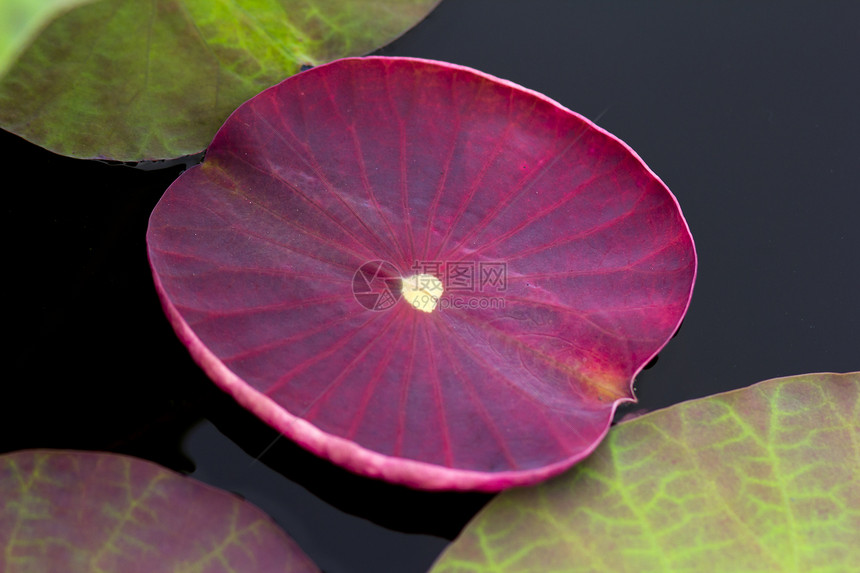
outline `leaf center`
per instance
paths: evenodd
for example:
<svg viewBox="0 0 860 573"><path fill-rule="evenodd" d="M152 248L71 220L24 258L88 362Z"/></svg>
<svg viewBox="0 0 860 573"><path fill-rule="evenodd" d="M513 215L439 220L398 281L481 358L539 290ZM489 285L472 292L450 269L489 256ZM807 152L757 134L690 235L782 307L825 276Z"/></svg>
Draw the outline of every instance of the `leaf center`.
<svg viewBox="0 0 860 573"><path fill-rule="evenodd" d="M430 313L435 309L442 294L444 289L441 281L431 274L415 274L401 279L402 283L402 294L405 300L415 309L424 312Z"/></svg>

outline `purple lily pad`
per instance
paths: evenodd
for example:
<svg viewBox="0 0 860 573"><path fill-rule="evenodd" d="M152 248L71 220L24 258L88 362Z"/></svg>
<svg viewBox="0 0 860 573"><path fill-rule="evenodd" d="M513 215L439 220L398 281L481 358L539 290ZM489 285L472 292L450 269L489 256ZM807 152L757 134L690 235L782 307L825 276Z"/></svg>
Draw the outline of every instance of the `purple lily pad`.
<svg viewBox="0 0 860 573"><path fill-rule="evenodd" d="M265 513L236 496L185 477L147 461L115 454L67 451L29 450L0 455L0 570L10 573L29 571L75 572L112 571L151 573L182 571L233 571L317 573L318 569Z"/></svg>
<svg viewBox="0 0 860 573"><path fill-rule="evenodd" d="M629 147L588 120L540 94L468 68L427 60L375 57L344 59L301 73L264 92L240 107L221 128L201 165L185 172L168 190L152 214L147 242L156 285L168 318L197 361L218 384L259 417L310 450L356 472L420 488L496 490L536 482L561 471L588 455L605 435L617 404L633 399L631 380L673 335L688 308L696 269L693 241L674 196Z"/></svg>

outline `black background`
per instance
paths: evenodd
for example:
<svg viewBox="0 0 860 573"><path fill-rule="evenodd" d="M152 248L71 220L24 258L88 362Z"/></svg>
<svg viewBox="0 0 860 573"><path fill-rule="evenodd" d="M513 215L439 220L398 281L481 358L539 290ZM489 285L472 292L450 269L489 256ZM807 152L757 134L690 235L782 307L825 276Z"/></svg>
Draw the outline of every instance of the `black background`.
<svg viewBox="0 0 860 573"><path fill-rule="evenodd" d="M654 409L774 377L820 371L860 370L860 230L860 107L860 4L855 2L709 1L445 0L430 17L379 54L440 59L474 67L541 92L593 120L631 145L676 194L696 241L700 264L693 302L680 333L637 380L638 408ZM146 260L145 237L148 214L182 166L153 171L59 157L0 131L5 180L3 233L7 370L1 388L0 452L35 447L110 450L150 459L246 497L267 511L326 572L423 572L488 495L416 492L357 477L303 452L240 408L213 386L192 361L161 313Z"/></svg>

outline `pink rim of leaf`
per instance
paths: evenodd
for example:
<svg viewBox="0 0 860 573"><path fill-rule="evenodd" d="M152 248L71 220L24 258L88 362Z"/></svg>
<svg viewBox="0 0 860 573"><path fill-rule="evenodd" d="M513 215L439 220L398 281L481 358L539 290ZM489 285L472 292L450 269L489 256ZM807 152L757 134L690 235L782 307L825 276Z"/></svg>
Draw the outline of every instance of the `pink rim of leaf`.
<svg viewBox="0 0 860 573"><path fill-rule="evenodd" d="M689 305L696 272L695 245L674 195L627 145L583 117L534 91L459 65L411 58L346 58L298 74L254 97L234 112L216 136L202 165L187 170L166 192L152 214L147 240L156 287L170 322L208 376L246 408L307 449L357 473L419 488L495 491L545 480L587 456L605 436L618 403L634 400L631 381L677 331ZM401 291L402 277L425 297L436 294L418 274L434 276L444 289L435 311L422 312Z"/></svg>

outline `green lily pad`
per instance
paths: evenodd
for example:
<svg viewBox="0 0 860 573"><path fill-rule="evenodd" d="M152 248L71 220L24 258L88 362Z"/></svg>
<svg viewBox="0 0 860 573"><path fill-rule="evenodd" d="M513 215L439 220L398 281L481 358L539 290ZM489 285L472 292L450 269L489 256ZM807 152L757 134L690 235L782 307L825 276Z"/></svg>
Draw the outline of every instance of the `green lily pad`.
<svg viewBox="0 0 860 573"><path fill-rule="evenodd" d="M433 566L432 573L473 572L683 571L780 572L856 571L860 556L860 373L844 374L812 374L766 381L751 387L676 405L617 425L591 457L563 475L536 487L505 492L484 508Z"/></svg>
<svg viewBox="0 0 860 573"><path fill-rule="evenodd" d="M319 573L318 569L290 538L260 509L234 495L173 472L145 460L109 453L45 450L26 450L0 456L0 571L7 573L55 572L72 573L112 572L121 573L190 573L194 572Z"/></svg>
<svg viewBox="0 0 860 573"><path fill-rule="evenodd" d="M64 11L90 0L1 0L0 5L0 78L4 74L13 61L17 58L43 27L55 17Z"/></svg>
<svg viewBox="0 0 860 573"><path fill-rule="evenodd" d="M316 65L344 56L364 54L389 42L422 19L440 0L377 0L369 3L352 0L245 0L241 2L201 0L163 0L159 2L100 0L77 8L52 21L0 80L0 126L54 152L81 158L106 158L129 161L172 158L203 151L227 116L245 100L298 71L304 65Z"/></svg>

